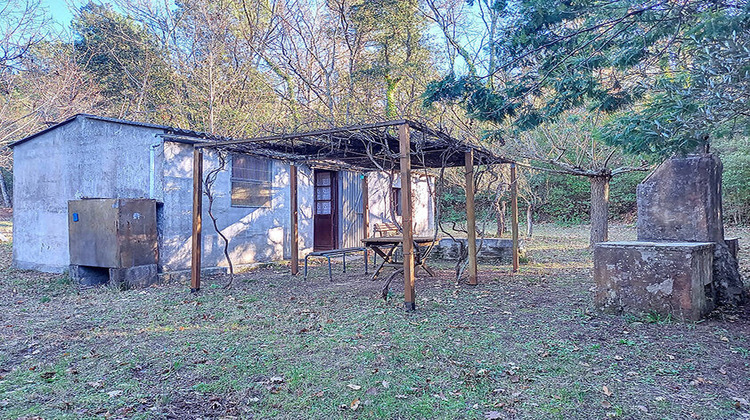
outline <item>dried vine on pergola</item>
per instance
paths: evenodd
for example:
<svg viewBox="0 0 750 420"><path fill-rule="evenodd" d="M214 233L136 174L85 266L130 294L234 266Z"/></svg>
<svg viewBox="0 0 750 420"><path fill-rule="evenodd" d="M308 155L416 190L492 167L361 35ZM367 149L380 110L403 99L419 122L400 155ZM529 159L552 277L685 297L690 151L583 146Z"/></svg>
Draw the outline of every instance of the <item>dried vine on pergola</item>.
<svg viewBox="0 0 750 420"><path fill-rule="evenodd" d="M485 168L489 165L515 162L495 155L481 146L464 142L419 123L406 120L399 120L366 125L319 130L303 133L274 135L249 139L208 141L197 143L195 149L194 174L201 175L202 168L202 150L209 148L224 153L241 153L284 161L295 167L301 164L313 168L320 168L358 172L376 171L388 173L390 182L393 186L394 170L399 169L402 173L402 184L406 181L410 188L410 173L421 170L426 175L429 195L433 196L430 170L439 170L439 184L434 188L443 188L445 167L466 167L467 188L471 187L471 211L467 219L472 222L468 230L470 236L468 244L473 256L473 267L469 277L476 284L476 252L473 197L475 185L484 173L485 169L475 172L474 167ZM191 285L196 291L200 285L200 249L194 246ZM425 257L431 253L442 226L439 206L436 202L434 209L436 221L432 244L425 250ZM194 213L194 244L200 242L200 220ZM411 303L413 307L413 266L408 276L404 271L405 283L411 284ZM409 234L404 233L404 240L408 237L411 241L409 259L413 258L413 234L409 228ZM292 252L292 269L295 273L299 257ZM194 209L200 209L200 204L194 191ZM398 270L383 287L386 296L389 282L398 274ZM411 200L407 190L402 190L402 198ZM293 234L292 247L296 249L298 238ZM458 277L462 272L460 260L456 265ZM294 215L297 206L295 201L291 206ZM397 221L392 207L391 220ZM293 229L296 229L296 216L293 216ZM408 147L408 154L403 154L403 147ZM404 244L404 254L407 255L406 246L408 240ZM409 205L409 220L413 214ZM405 257L403 271L408 263ZM296 180L292 187L296 193Z"/></svg>

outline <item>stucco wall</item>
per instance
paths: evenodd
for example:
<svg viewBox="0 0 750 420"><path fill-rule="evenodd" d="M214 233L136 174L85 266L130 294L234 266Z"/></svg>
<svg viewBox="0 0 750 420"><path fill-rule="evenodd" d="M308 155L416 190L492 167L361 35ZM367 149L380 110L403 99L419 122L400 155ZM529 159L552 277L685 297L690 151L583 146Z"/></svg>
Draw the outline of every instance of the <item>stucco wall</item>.
<svg viewBox="0 0 750 420"><path fill-rule="evenodd" d="M432 235L434 231L434 200L435 182L434 177L415 174L412 177L412 196L414 231L415 235ZM368 184L370 219L369 233L373 235L374 223L392 223L393 219L390 209L390 196L392 187L401 187L400 175L395 175L391 178L387 173L373 172L368 174ZM401 224L401 216L396 216L397 222Z"/></svg>
<svg viewBox="0 0 750 420"><path fill-rule="evenodd" d="M218 174L212 190L214 195L213 213L217 220L218 229L229 239L229 251L233 264L239 265L265 261L271 261L290 258L290 200L289 165L280 161L272 161L272 198L270 207L231 207L231 158L228 158L224 169ZM190 266L192 219L192 175L193 149L191 145L165 141L164 150L164 203L161 211L163 215L160 246L161 267L163 271L187 270ZM298 202L300 249L302 253L308 252L312 244L312 179L310 169L303 166L298 168ZM228 266L223 251L224 242L216 232L208 212L209 200L203 195L203 228L202 267ZM207 150L204 155L204 175L208 173L220 164L215 152Z"/></svg>
<svg viewBox="0 0 750 420"><path fill-rule="evenodd" d="M13 262L16 267L44 271L61 272L67 269L69 264L67 202L72 199L109 197L136 198L148 197L150 181L150 146L159 141L155 136L162 130L93 120L81 116L71 122L14 147L14 185ZM155 180L155 190L160 191L159 180Z"/></svg>
<svg viewBox="0 0 750 420"><path fill-rule="evenodd" d="M161 140L162 129L98 120L80 116L72 121L14 147L14 265L19 268L61 272L69 267L67 204L69 200L85 198L153 198L157 200L157 223L159 231L159 267L162 272L185 270L190 268L192 220L192 179L193 145ZM230 254L235 265L290 258L289 164L275 160L272 165L273 182L271 206L266 208L231 207L230 163L220 172L214 185L215 199L214 206L219 228L230 240ZM313 170L301 165L298 169L298 202L300 251L303 256L313 249ZM390 197L389 176L372 172L369 176L370 232L373 224L391 220L388 208ZM215 231L208 213L208 200L203 196L203 267L226 266L222 241ZM432 210L433 203L427 187L427 178L415 176L413 189L416 227L416 233L430 233L434 225ZM342 173L339 180L356 183L346 195L354 197L361 188L359 175ZM216 167L218 161L213 152L205 151L204 174ZM348 203L348 214L361 219L356 203Z"/></svg>

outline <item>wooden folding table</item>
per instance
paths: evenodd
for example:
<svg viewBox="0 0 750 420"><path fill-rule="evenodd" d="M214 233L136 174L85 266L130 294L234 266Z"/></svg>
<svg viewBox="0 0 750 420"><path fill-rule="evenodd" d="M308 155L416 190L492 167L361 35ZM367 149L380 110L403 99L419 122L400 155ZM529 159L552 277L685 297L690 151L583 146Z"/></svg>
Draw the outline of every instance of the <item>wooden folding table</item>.
<svg viewBox="0 0 750 420"><path fill-rule="evenodd" d="M363 244L367 247L373 250L374 253L382 258L383 262L378 266L371 279L376 279L384 267L403 267L403 263L395 261L394 254L396 250L403 242L403 236L384 236L382 237L374 237L362 239ZM425 264L425 254L429 246L440 240L430 236L413 236L415 256L415 269L420 266L431 276L435 275L434 271Z"/></svg>

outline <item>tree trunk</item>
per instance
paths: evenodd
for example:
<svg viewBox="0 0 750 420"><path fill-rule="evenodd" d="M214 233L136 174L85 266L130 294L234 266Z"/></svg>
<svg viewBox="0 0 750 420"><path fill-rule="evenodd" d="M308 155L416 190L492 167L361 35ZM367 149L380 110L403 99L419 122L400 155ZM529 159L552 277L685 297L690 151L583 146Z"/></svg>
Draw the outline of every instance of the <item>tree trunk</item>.
<svg viewBox="0 0 750 420"><path fill-rule="evenodd" d="M506 229L505 212L506 214L506 201L503 200L496 203L496 207L498 214L496 222L497 222L497 229L496 233L497 237L502 237Z"/></svg>
<svg viewBox="0 0 750 420"><path fill-rule="evenodd" d="M396 90L401 79L400 77L393 78L389 75L385 75L386 87L386 117L390 119L396 118L398 115L396 106L395 101L395 96Z"/></svg>
<svg viewBox="0 0 750 420"><path fill-rule="evenodd" d="M526 213L527 231L527 237L531 239L533 232L533 222L532 217L533 207L531 203L527 203Z"/></svg>
<svg viewBox="0 0 750 420"><path fill-rule="evenodd" d="M0 191L2 198L3 203L3 207L8 207L8 208L12 207L12 203L4 177L3 171L0 169Z"/></svg>
<svg viewBox="0 0 750 420"><path fill-rule="evenodd" d="M591 188L591 195L590 218L591 222L590 241L591 248L595 243L608 241L608 218L609 188L610 176L598 176L590 178Z"/></svg>

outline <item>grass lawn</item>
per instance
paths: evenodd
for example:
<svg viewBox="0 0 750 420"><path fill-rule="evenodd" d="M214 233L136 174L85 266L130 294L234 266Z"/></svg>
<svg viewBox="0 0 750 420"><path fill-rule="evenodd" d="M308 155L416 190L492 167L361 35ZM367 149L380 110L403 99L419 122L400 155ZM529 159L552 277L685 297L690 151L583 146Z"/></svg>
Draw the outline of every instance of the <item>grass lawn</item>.
<svg viewBox="0 0 750 420"><path fill-rule="evenodd" d="M381 281L372 282L362 274L361 261L353 261L346 275L340 273L329 283L324 266L313 266L311 279L290 276L283 266L271 266L240 275L231 289L222 289L223 278L206 279L201 293L190 294L187 285L169 285L122 292L103 287L83 290L62 276L10 269L11 246L0 244L0 418L330 418L376 418L691 419L750 419L750 308L724 309L697 323L676 322L654 316L637 317L602 314L594 307L587 227L542 226L527 244L531 261L513 276L508 266L480 266L480 286L472 287L454 282L450 265L443 265L436 278L417 278L417 313L403 311L402 284L392 284L390 301L379 299ZM632 238L633 229L613 227L612 239ZM749 252L743 251L741 265L747 276ZM731 232L749 238L750 230Z"/></svg>

